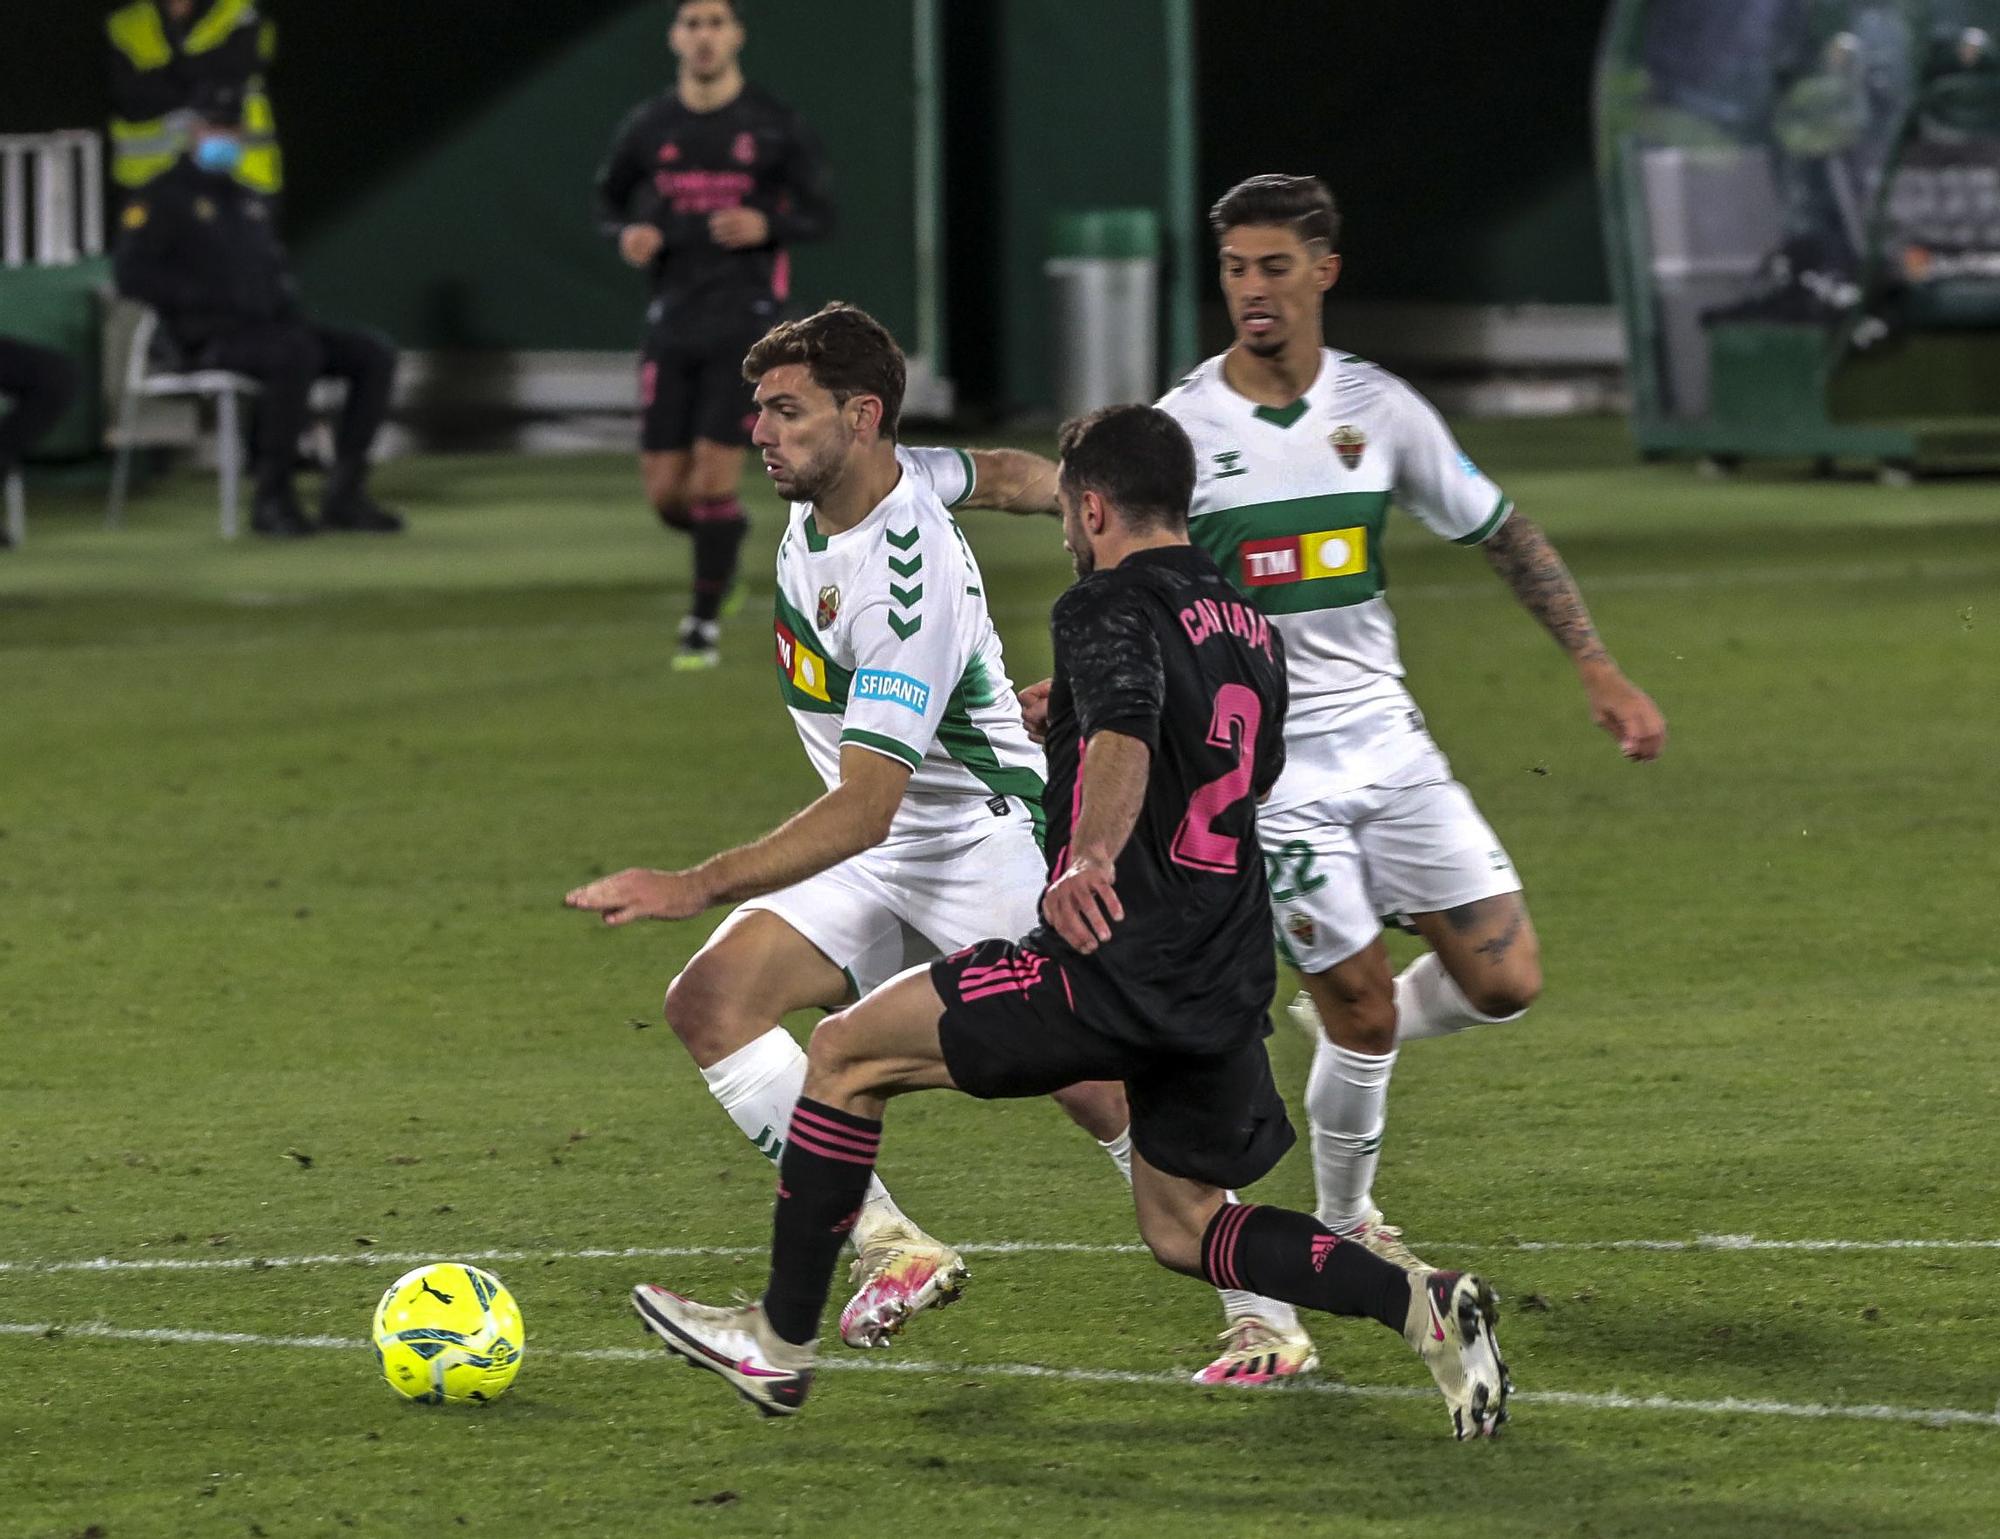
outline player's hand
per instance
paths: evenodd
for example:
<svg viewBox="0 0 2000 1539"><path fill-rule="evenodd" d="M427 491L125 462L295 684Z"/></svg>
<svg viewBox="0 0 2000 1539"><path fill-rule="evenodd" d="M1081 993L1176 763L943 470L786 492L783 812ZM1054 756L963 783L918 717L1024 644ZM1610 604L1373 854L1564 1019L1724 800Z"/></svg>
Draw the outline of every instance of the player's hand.
<svg viewBox="0 0 2000 1539"><path fill-rule="evenodd" d="M1658 758L1666 745L1667 731L1663 714L1650 697L1614 668L1603 674L1587 677L1585 687L1594 722L1617 741L1622 755L1635 762L1649 762Z"/></svg>
<svg viewBox="0 0 2000 1539"><path fill-rule="evenodd" d="M1026 731L1033 742L1041 746L1046 740L1048 705L1052 680L1044 680L1027 686L1018 692L1018 699Z"/></svg>
<svg viewBox="0 0 2000 1539"><path fill-rule="evenodd" d="M710 217L709 234L716 244L728 249L747 249L763 246L768 242L770 234L769 220L761 211L745 207L719 210Z"/></svg>
<svg viewBox="0 0 2000 1539"><path fill-rule="evenodd" d="M664 245L664 234L653 225L637 223L625 226L619 237L619 250L623 259L633 267L643 268L652 262Z"/></svg>
<svg viewBox="0 0 2000 1539"><path fill-rule="evenodd" d="M631 868L570 891L563 900L568 908L600 913L607 925L619 926L641 919L674 920L695 917L711 905L710 895L691 872Z"/></svg>
<svg viewBox="0 0 2000 1539"><path fill-rule="evenodd" d="M1043 897L1042 908L1045 919L1081 954L1090 955L1111 938L1111 927L1125 917L1115 890L1115 870L1112 863L1090 857L1075 858Z"/></svg>

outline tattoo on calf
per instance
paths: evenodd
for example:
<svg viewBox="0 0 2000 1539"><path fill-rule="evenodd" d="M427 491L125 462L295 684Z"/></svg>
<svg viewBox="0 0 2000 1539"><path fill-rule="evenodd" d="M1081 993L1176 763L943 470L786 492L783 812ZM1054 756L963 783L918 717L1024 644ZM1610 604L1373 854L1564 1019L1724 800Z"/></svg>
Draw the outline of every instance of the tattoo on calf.
<svg viewBox="0 0 2000 1539"><path fill-rule="evenodd" d="M1511 950L1520 935L1525 917L1524 911L1517 907L1510 917L1506 927L1501 933L1478 944L1474 949L1489 962L1498 963Z"/></svg>
<svg viewBox="0 0 2000 1539"><path fill-rule="evenodd" d="M1488 561L1527 611L1533 615L1577 662L1607 661L1608 656L1573 578L1559 554L1538 526L1517 512L1506 520L1480 547Z"/></svg>
<svg viewBox="0 0 2000 1539"><path fill-rule="evenodd" d="M1443 917L1456 933L1463 935L1475 933L1505 914L1504 929L1475 945L1474 951L1489 962L1498 963L1512 950L1519 938L1526 920L1526 912L1517 895L1499 895L1444 910Z"/></svg>
<svg viewBox="0 0 2000 1539"><path fill-rule="evenodd" d="M1490 897L1444 910L1442 916L1457 934L1466 934L1477 929L1492 917L1506 900L1502 897Z"/></svg>

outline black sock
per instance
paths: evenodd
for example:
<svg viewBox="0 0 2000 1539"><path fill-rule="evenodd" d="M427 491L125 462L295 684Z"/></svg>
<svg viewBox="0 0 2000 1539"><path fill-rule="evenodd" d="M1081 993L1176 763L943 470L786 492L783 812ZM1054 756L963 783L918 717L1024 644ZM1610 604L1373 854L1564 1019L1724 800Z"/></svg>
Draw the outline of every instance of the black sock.
<svg viewBox="0 0 2000 1539"><path fill-rule="evenodd" d="M1255 1204L1227 1204L1220 1209L1204 1234L1201 1248L1203 1275L1214 1287L1250 1292L1339 1315L1372 1317L1402 1334L1411 1298L1408 1274L1355 1241L1344 1240L1309 1215Z"/></svg>
<svg viewBox="0 0 2000 1539"><path fill-rule="evenodd" d="M796 1105L780 1158L770 1277L762 1304L767 1319L780 1339L802 1345L816 1340L838 1258L864 1201L879 1147L882 1124L803 1097Z"/></svg>
<svg viewBox="0 0 2000 1539"><path fill-rule="evenodd" d="M696 502L690 508L691 532L694 546L693 613L696 618L712 622L719 616L721 605L735 579L740 548L749 526L739 501L733 497Z"/></svg>

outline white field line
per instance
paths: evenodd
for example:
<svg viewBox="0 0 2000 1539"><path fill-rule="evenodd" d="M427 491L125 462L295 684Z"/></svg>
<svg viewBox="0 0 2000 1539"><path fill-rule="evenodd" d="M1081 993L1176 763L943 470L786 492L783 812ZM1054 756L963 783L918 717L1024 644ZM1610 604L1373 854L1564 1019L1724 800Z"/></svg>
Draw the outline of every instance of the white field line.
<svg viewBox="0 0 2000 1539"><path fill-rule="evenodd" d="M1630 1395L1618 1392L1526 1391L1513 1396L1515 1406L1581 1410L1901 1423L1935 1427L1969 1426L2000 1430L2000 1412L1884 1405L1824 1404L1734 1398L1692 1400L1660 1395ZM1187 1390L1187 1376L1177 1372L1054 1367L1030 1363L975 1364L837 1356L818 1365L830 1371L1019 1379ZM82 1339L124 1343L363 1351L369 1344L360 1339L325 1336L279 1336L248 1333L160 1328L122 1328L99 1322L70 1325L0 1322L0 1337ZM1425 1400L1435 1392L1412 1385L1354 1385L1307 1377L1287 1386L1281 1393L1304 1393L1360 1400ZM532 1355L592 1362L663 1362L662 1352L648 1348L540 1349Z"/></svg>
<svg viewBox="0 0 2000 1539"><path fill-rule="evenodd" d="M768 1246L593 1247L573 1249L492 1249L453 1253L359 1249L349 1252L280 1256L90 1258L0 1260L0 1275L99 1274L247 1271L342 1266L418 1265L441 1259L481 1262L551 1262L581 1260L637 1260L740 1257L766 1254ZM2000 1238L1769 1239L1748 1235L1717 1234L1681 1239L1443 1241L1425 1242L1437 1252L1520 1253L1587 1252L1686 1253L1690 1252L1849 1253L2000 1250ZM1136 1243L1000 1241L958 1245L965 1255L1079 1254L1098 1255L1144 1254L1145 1247Z"/></svg>

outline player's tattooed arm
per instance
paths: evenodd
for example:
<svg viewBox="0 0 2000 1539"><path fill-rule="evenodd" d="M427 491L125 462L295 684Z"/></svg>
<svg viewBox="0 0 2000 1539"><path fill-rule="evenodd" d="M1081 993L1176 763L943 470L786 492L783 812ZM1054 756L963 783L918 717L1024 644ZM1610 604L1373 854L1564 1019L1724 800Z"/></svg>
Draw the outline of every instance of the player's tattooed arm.
<svg viewBox="0 0 2000 1539"><path fill-rule="evenodd" d="M1516 511L1480 546L1488 561L1524 608L1543 625L1578 666L1611 662L1573 578L1558 552L1537 525Z"/></svg>
<svg viewBox="0 0 2000 1539"><path fill-rule="evenodd" d="M968 450L975 472L974 485L963 506L1021 514L1055 514L1057 466L1053 461L1027 451L1008 449Z"/></svg>
<svg viewBox="0 0 2000 1539"><path fill-rule="evenodd" d="M1516 511L1480 546L1488 561L1522 605L1551 634L1577 667L1597 725L1618 741L1622 753L1631 760L1648 761L1658 757L1666 741L1666 725L1657 705L1624 675L1601 640L1572 574L1551 542L1536 524Z"/></svg>

